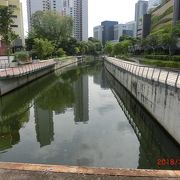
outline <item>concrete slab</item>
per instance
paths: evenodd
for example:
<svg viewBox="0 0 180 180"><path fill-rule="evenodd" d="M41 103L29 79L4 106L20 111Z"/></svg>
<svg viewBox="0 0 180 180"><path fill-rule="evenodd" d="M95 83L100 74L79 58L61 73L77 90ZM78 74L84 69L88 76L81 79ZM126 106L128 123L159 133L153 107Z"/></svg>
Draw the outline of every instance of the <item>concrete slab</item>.
<svg viewBox="0 0 180 180"><path fill-rule="evenodd" d="M93 179L102 180L118 180L116 179L123 180L167 180L171 179L176 180L180 179L180 171L173 171L167 170L169 171L149 170L126 169L99 168L80 167L74 166L70 166L50 165L34 164L12 163L0 163L0 180L16 180L14 179L23 180L31 180L40 179L57 180L55 179L64 180L70 179L81 180L89 180Z"/></svg>

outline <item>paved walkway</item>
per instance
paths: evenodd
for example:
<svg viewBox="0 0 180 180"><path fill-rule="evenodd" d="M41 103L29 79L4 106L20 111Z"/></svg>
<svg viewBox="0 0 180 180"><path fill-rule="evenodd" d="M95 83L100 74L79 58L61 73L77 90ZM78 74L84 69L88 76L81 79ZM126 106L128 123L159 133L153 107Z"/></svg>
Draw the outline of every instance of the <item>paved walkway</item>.
<svg viewBox="0 0 180 180"><path fill-rule="evenodd" d="M23 180L37 180L35 179L42 180L47 180L45 179L52 180L68 180L72 179L75 180L176 180L180 179L180 171L174 171L166 170L168 171L148 170L143 170L127 169L93 168L83 167L71 166L49 165L22 164L24 163L0 163L0 180L16 180L14 179Z"/></svg>
<svg viewBox="0 0 180 180"><path fill-rule="evenodd" d="M107 60L112 63L134 74L148 79L166 84L171 86L180 88L180 72L178 71L172 71L172 69L166 69L151 67L150 66L142 65L136 63L130 62L125 61L110 57L107 57Z"/></svg>
<svg viewBox="0 0 180 180"><path fill-rule="evenodd" d="M2 69L0 71L0 78L10 78L16 76L21 76L27 74L29 74L33 72L38 70L43 69L49 66L55 65L57 63L53 60L49 60L45 61L42 61L37 63L33 63L24 65L20 65L17 67Z"/></svg>

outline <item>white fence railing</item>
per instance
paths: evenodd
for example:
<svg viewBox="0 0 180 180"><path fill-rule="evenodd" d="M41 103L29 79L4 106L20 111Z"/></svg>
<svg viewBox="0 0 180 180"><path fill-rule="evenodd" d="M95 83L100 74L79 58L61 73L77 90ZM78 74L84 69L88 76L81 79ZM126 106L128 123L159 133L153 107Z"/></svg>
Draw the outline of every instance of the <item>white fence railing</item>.
<svg viewBox="0 0 180 180"><path fill-rule="evenodd" d="M28 64L20 65L16 67L7 67L5 68L0 70L0 78L4 78L11 77L20 76L32 73L33 72L40 70L45 68L56 64L57 63L53 60L47 60L49 61L44 61L36 63L32 63Z"/></svg>
<svg viewBox="0 0 180 180"><path fill-rule="evenodd" d="M180 71L175 71L171 69L164 69L153 67L142 65L125 61L120 60L115 58L109 57L107 57L106 60L119 67L127 71L128 71L133 74L150 80L160 82L171 86L180 88Z"/></svg>

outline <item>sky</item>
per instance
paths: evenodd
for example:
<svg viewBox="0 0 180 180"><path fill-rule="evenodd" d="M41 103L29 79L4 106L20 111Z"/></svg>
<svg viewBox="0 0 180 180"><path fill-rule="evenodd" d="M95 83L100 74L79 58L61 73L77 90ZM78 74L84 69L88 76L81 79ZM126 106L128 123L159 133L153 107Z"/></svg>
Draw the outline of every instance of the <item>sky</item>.
<svg viewBox="0 0 180 180"><path fill-rule="evenodd" d="M102 21L108 20L117 21L120 23L125 23L134 20L135 8L135 3L139 0L89 0L89 24L89 37L92 36L93 36L93 27L96 26L100 25ZM27 32L27 15L26 4L26 0L20 0L23 4L23 10L24 22L24 26L25 32ZM26 36L27 33L25 33Z"/></svg>

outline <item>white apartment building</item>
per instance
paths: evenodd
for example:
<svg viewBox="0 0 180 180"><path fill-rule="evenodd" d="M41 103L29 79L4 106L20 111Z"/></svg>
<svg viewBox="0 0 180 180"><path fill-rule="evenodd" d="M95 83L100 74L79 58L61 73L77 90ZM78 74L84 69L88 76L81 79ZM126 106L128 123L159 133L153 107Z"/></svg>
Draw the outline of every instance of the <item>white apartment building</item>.
<svg viewBox="0 0 180 180"><path fill-rule="evenodd" d="M93 28L93 37L98 40L102 42L102 38L103 26L99 25L101 26L97 26Z"/></svg>
<svg viewBox="0 0 180 180"><path fill-rule="evenodd" d="M84 41L88 41L88 0L63 0L63 15L70 16L72 17L73 21L73 34L76 39Z"/></svg>
<svg viewBox="0 0 180 180"><path fill-rule="evenodd" d="M53 10L65 16L69 16L72 17L73 21L73 35L76 39L86 41L88 40L88 0L27 0L27 6L28 22L29 30L31 26L30 20L32 16L36 11L40 11Z"/></svg>

